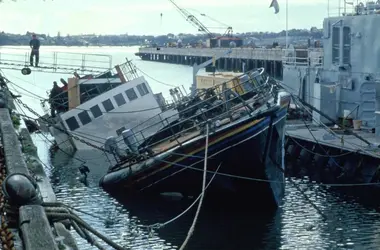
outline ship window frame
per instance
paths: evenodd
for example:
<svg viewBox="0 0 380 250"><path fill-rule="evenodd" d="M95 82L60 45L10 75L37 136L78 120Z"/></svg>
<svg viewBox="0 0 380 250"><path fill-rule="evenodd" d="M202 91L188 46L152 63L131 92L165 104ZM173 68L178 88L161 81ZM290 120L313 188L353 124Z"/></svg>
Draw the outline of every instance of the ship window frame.
<svg viewBox="0 0 380 250"><path fill-rule="evenodd" d="M137 89L140 94L140 96L143 96L149 94L149 91L145 83L145 82L142 83L137 85Z"/></svg>
<svg viewBox="0 0 380 250"><path fill-rule="evenodd" d="M332 40L332 47L331 45L332 52L331 57L332 55L332 63L335 64L340 64L340 60L341 42L341 36L340 38L341 27L337 27L333 26L332 29L331 42Z"/></svg>
<svg viewBox="0 0 380 250"><path fill-rule="evenodd" d="M113 110L114 108L115 110L115 108L111 100L109 99L107 99L103 101L102 104L106 112L109 112Z"/></svg>
<svg viewBox="0 0 380 250"><path fill-rule="evenodd" d="M103 113L100 108L99 105L94 105L94 106L90 108L90 110L94 118L95 118L99 117L103 115Z"/></svg>
<svg viewBox="0 0 380 250"><path fill-rule="evenodd" d="M349 26L345 26L342 28L343 36L342 43L343 56L342 61L344 65L349 65L351 62L351 29Z"/></svg>
<svg viewBox="0 0 380 250"><path fill-rule="evenodd" d="M116 103L119 107L127 103L127 102L124 97L122 93L120 93L113 96L113 97Z"/></svg>
<svg viewBox="0 0 380 250"><path fill-rule="evenodd" d="M126 89L125 93L127 97L129 100L130 101L132 101L138 99L137 93L135 92L134 88L131 88L127 90ZM131 97L129 94L129 93L133 93L134 96Z"/></svg>
<svg viewBox="0 0 380 250"><path fill-rule="evenodd" d="M92 120L88 112L86 111L88 110L83 110L82 112L78 113L78 117L81 122L83 126L86 125L92 121Z"/></svg>
<svg viewBox="0 0 380 250"><path fill-rule="evenodd" d="M69 131L73 131L79 128L80 126L75 116L72 116L72 117L65 119L65 122L68 127L71 130Z"/></svg>

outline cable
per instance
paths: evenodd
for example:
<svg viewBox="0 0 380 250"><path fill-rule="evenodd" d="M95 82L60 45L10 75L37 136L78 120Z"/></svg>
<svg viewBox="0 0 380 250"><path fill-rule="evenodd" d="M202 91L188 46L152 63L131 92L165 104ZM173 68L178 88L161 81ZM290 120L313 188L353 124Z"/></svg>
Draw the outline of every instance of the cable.
<svg viewBox="0 0 380 250"><path fill-rule="evenodd" d="M206 123L206 137L205 148L204 167L203 172L202 191L201 196L199 201L197 210L192 224L189 230L186 238L182 245L181 244L180 250L182 250L185 248L193 233L195 228L195 225L197 221L203 201L204 196L206 188L207 165L208 156L208 152L209 132L209 123Z"/></svg>
<svg viewBox="0 0 380 250"><path fill-rule="evenodd" d="M319 142L314 135L310 129L308 124L306 123L305 119L302 118L302 120L305 126L309 132L310 134L313 138L313 139L320 148L324 151L326 155L330 155L329 154ZM344 170L344 168L339 164L335 161L335 159L330 157L336 166L340 168L342 170ZM292 94L291 96L294 102L297 102L295 101L299 99L295 99L293 95Z"/></svg>
<svg viewBox="0 0 380 250"><path fill-rule="evenodd" d="M72 157L72 158L77 160L83 163L84 165L86 162L86 161L81 159L77 157L75 157L71 154L68 153L62 149L58 146L58 149L68 156ZM49 142L53 145L54 145L54 143L42 133L39 134L42 136ZM27 116L19 103L16 102L16 104L19 108L22 113L24 113L24 116ZM44 165L46 166L45 163Z"/></svg>
<svg viewBox="0 0 380 250"><path fill-rule="evenodd" d="M149 78L157 82L166 86L172 87L176 88L174 87L179 87L171 84L165 83L154 78L149 75L136 66L134 67Z"/></svg>
<svg viewBox="0 0 380 250"><path fill-rule="evenodd" d="M160 106L158 107L150 108L137 110L127 111L109 111L105 113L114 114L122 114L135 113L139 113L154 110L165 108ZM47 99L33 93L21 87L13 82L8 82L23 90L30 94L34 95L37 100L43 101L47 100ZM91 112L91 110L89 109L84 109L76 107L71 109L81 110L84 111ZM52 102L56 104L62 104L57 101ZM168 107L172 105L170 105L165 106ZM31 96L30 96L30 97L34 98Z"/></svg>
<svg viewBox="0 0 380 250"><path fill-rule="evenodd" d="M341 154L335 155L325 155L314 152L305 147L301 144L295 139L290 135L287 133L286 133L289 138L300 147L310 153L317 156L331 158L331 157L336 158L345 156L356 153L358 152L351 151L346 152ZM357 151L359 152L360 150Z"/></svg>
<svg viewBox="0 0 380 250"><path fill-rule="evenodd" d="M320 125L328 132L335 136L338 139L343 139L345 143L349 144L354 147L358 148L362 151L371 156L375 158L379 158L379 155L374 154L373 152L367 150L363 147L354 143L350 142L343 138L341 138L330 128L320 121L317 120L313 117L311 112L301 103L302 107L309 113L314 121Z"/></svg>

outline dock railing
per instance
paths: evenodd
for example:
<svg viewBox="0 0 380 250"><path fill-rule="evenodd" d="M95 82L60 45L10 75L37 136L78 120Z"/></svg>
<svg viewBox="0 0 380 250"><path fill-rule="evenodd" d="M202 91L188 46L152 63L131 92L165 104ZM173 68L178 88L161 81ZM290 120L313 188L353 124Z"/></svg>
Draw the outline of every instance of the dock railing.
<svg viewBox="0 0 380 250"><path fill-rule="evenodd" d="M75 71L83 73L100 73L112 68L112 56L104 54L90 54L67 52L49 51L45 51L41 49L38 68L36 69L61 73L71 73ZM30 49L24 49L9 47L0 47L0 67L4 69L11 69L20 70L24 67L30 67Z"/></svg>
<svg viewBox="0 0 380 250"><path fill-rule="evenodd" d="M322 67L323 65L323 49L321 48L317 48L313 49L284 49L283 52L283 57L282 59L283 65L304 66L318 67Z"/></svg>
<svg viewBox="0 0 380 250"><path fill-rule="evenodd" d="M328 17L336 17L345 16L360 15L379 14L380 12L380 2L374 0L327 0Z"/></svg>
<svg viewBox="0 0 380 250"><path fill-rule="evenodd" d="M233 88L226 88L227 83L231 81L237 81L238 77L207 90L200 94L196 95L197 102L191 102L194 100L184 98L183 109L178 105L180 119L174 124L170 125L178 116L178 114L164 118L160 113L135 127L131 128L134 144L121 149L127 151L131 148L139 148L139 152L155 147L166 141L174 142L167 150L181 145L187 141L194 139L196 135L183 140L179 138L185 134L198 131L198 135L202 135L202 129L208 121L218 122L222 125L223 121L227 119L231 122L240 118L244 115L251 116L257 107L261 107L265 102L275 94L273 90L276 82L266 74L262 68L245 73L249 76L248 80L235 84ZM121 167L128 167L143 159L140 153L131 153L132 157L128 157L127 160L121 160L118 165L112 168L112 171ZM250 90L242 93L238 88L246 88L250 84ZM120 146L124 140L121 136L117 138L117 144ZM166 132L161 137L156 132L161 128L161 133ZM151 156L162 153L163 152L151 152ZM245 94L251 94L252 97L246 98ZM214 102L209 106L201 106L209 103ZM221 85L223 90L216 93L219 89ZM214 94L210 93L214 90Z"/></svg>

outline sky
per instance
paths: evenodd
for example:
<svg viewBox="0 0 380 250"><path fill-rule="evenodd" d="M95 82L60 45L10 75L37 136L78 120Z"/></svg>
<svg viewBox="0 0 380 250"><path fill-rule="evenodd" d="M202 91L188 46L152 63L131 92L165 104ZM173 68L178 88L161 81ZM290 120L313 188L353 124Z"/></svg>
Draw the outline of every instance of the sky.
<svg viewBox="0 0 380 250"><path fill-rule="evenodd" d="M104 34L155 35L171 33L199 33L176 9L174 5L168 0L27 0L19 0L15 2L11 0L5 0L0 5L0 31L23 34L27 32L43 33L55 36L59 32L63 35L72 34ZM180 7L189 11L214 32L223 33L227 27L213 21L215 19L233 28L234 32L267 31L277 32L286 29L286 9L285 0L278 0L280 10L279 14L274 14L274 9L269 7L271 0L174 0ZM328 8L327 0L288 0L288 28L309 28L313 26L322 27L323 19L327 16ZM339 0L330 0L330 12L337 8ZM199 13L203 13L212 18L202 17Z"/></svg>

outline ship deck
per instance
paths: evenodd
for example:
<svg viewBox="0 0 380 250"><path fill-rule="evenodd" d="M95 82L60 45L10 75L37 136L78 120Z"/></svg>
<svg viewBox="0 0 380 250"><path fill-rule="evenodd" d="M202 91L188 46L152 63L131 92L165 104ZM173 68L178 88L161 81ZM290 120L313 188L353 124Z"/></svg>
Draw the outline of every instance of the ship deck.
<svg viewBox="0 0 380 250"><path fill-rule="evenodd" d="M286 136L296 139L298 139L315 143L317 141L319 144L344 150L353 152L357 152L361 154L368 155L373 157L380 158L380 138L376 138L374 133L368 129L357 130L353 130L355 133L371 143L371 145L369 145L363 141L353 135L347 134L341 129L331 129L335 132L333 133L327 131L326 127L314 125L309 122L307 124L309 128L307 128L302 120L288 120L286 127Z"/></svg>
<svg viewBox="0 0 380 250"><path fill-rule="evenodd" d="M196 138L202 135L201 128L197 125L194 124L194 126L190 128L180 132L176 133L161 141L157 143L153 143L152 148L151 148L155 154L159 154L177 146L179 146L186 142ZM240 113L244 111L249 112L246 105L249 105L251 109L251 112L259 109L261 110L265 110L264 106L257 108L253 107L255 102L253 98L245 101L245 105L241 103L236 104L232 107L226 112L219 115L220 123L220 128L226 125L234 122L245 116Z"/></svg>

